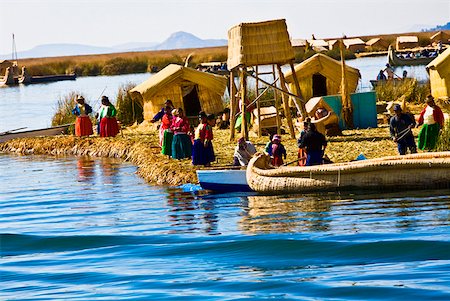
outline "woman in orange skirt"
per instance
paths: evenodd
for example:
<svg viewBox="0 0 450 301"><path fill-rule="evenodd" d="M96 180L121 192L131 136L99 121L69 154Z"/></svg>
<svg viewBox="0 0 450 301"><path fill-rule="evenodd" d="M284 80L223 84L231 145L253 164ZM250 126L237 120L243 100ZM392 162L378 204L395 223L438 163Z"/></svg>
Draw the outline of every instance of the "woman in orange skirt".
<svg viewBox="0 0 450 301"><path fill-rule="evenodd" d="M102 105L99 112L100 122L100 137L114 137L118 134L119 130L118 124L116 118L116 110L109 100L107 96L102 96L101 103L102 101Z"/></svg>
<svg viewBox="0 0 450 301"><path fill-rule="evenodd" d="M92 112L92 107L85 103L83 96L78 96L77 100L77 104L72 111L73 114L77 116L75 124L75 135L79 137L93 135L93 128L92 123L88 115Z"/></svg>

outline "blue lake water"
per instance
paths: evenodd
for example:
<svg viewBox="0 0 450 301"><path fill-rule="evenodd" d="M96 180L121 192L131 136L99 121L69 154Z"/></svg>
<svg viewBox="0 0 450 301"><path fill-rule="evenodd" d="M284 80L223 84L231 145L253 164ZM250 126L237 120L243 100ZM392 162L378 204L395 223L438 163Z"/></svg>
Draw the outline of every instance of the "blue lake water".
<svg viewBox="0 0 450 301"><path fill-rule="evenodd" d="M385 194L349 193L310 195L264 196L245 194L208 194L191 185L185 189L149 186L135 174L136 168L130 164L108 159L0 155L0 261L0 300L291 300L450 300L450 190L404 192Z"/></svg>

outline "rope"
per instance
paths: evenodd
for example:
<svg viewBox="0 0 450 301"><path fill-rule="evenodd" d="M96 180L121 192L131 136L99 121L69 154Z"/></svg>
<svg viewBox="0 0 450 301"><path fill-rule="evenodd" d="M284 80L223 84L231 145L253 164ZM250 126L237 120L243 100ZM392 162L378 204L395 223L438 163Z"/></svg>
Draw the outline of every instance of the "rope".
<svg viewBox="0 0 450 301"><path fill-rule="evenodd" d="M399 133L397 135L397 141L401 140L404 137L411 131L411 128L407 127L409 128L407 128ZM398 137L399 136L401 137Z"/></svg>

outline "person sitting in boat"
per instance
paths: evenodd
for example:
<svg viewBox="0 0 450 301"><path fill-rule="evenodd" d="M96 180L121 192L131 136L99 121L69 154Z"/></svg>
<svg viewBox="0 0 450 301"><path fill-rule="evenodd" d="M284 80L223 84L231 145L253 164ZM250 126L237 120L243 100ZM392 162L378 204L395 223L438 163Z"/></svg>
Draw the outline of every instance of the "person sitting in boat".
<svg viewBox="0 0 450 301"><path fill-rule="evenodd" d="M99 112L100 124L100 137L115 137L119 133L119 129L118 124L116 118L116 109L107 96L102 96L101 101L102 104Z"/></svg>
<svg viewBox="0 0 450 301"><path fill-rule="evenodd" d="M174 108L174 106L171 100L169 99L167 99L164 104L164 107L154 116L150 122L153 123L160 120L164 115L165 113L166 107L169 107L171 112Z"/></svg>
<svg viewBox="0 0 450 301"><path fill-rule="evenodd" d="M432 95L428 95L426 99L426 106L421 112L419 117L417 126L423 125L419 133L418 138L418 145L419 149L424 150L431 150L435 149L436 145L439 135L440 130L444 125L444 116L442 111L439 106L436 105L434 99Z"/></svg>
<svg viewBox="0 0 450 301"><path fill-rule="evenodd" d="M376 78L376 80L381 81L379 80L384 81L387 79L385 75L383 70L380 70Z"/></svg>
<svg viewBox="0 0 450 301"><path fill-rule="evenodd" d="M287 154L286 150L284 146L281 142L281 136L279 135L274 135L272 141L272 159L271 164L276 167L283 165L283 156L285 160L287 155Z"/></svg>
<svg viewBox="0 0 450 301"><path fill-rule="evenodd" d="M173 114L170 110L170 106L166 106L164 115L161 119L160 134L160 139L161 153L168 156L170 158L172 155L172 149L173 133L170 127L172 123L173 118Z"/></svg>
<svg viewBox="0 0 450 301"><path fill-rule="evenodd" d="M199 117L200 123L195 130L194 141L192 152L192 165L202 165L209 166L211 161L210 160L209 154L207 154L206 145L207 147L213 137L212 128L208 124L206 112L202 111L199 113Z"/></svg>
<svg viewBox="0 0 450 301"><path fill-rule="evenodd" d="M185 117L184 112L182 108L178 108L176 111L170 128L173 133L172 150L172 157L176 159L181 159L190 158L192 155L192 147L191 140L188 134L190 129L190 125L187 117Z"/></svg>
<svg viewBox="0 0 450 301"><path fill-rule="evenodd" d="M408 74L407 71L408 70L404 70L402 75L402 79L406 79Z"/></svg>
<svg viewBox="0 0 450 301"><path fill-rule="evenodd" d="M299 147L305 150L307 155L306 158L306 166L319 165L323 163L323 159L327 143L326 139L324 135L317 131L314 123L310 123L308 126L308 130L301 139Z"/></svg>
<svg viewBox="0 0 450 301"><path fill-rule="evenodd" d="M244 137L241 137L238 141L238 143L235 149L234 155L233 158L233 165L236 166L244 166L248 165L249 160L251 159L256 152L256 148L255 147L250 141L246 141Z"/></svg>
<svg viewBox="0 0 450 301"><path fill-rule="evenodd" d="M387 79L389 80L393 80L394 78L395 73L394 72L393 68L391 67L389 63L387 65L386 63L386 68L383 70L385 71L387 75Z"/></svg>
<svg viewBox="0 0 450 301"><path fill-rule="evenodd" d="M72 110L72 114L76 115L75 130L75 135L79 137L88 136L93 134L93 126L89 116L90 113L92 113L92 107L86 103L83 96L78 96L76 100L77 103L74 109Z"/></svg>
<svg viewBox="0 0 450 301"><path fill-rule="evenodd" d="M417 149L413 134L411 130L415 125L415 120L411 115L403 113L400 104L395 104L393 108L395 114L390 120L390 133L391 137L397 144L398 151L400 155L405 155L408 148L411 153L417 153Z"/></svg>

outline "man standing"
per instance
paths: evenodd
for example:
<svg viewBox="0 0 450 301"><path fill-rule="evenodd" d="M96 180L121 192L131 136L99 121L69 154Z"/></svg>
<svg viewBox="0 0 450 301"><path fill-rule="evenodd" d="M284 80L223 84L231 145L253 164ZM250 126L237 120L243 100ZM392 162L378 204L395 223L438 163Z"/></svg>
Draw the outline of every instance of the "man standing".
<svg viewBox="0 0 450 301"><path fill-rule="evenodd" d="M400 105L395 103L394 107L394 111L395 115L390 119L390 134L393 140L393 141L397 143L398 149L400 155L405 155L408 148L411 153L416 153L417 149L413 134L411 130L416 124L414 119L411 115L403 113Z"/></svg>
<svg viewBox="0 0 450 301"><path fill-rule="evenodd" d="M323 158L325 150L327 144L325 136L316 130L315 124L309 123L307 132L301 137L299 147L305 150L307 155L306 162L305 166L319 165L323 163Z"/></svg>

